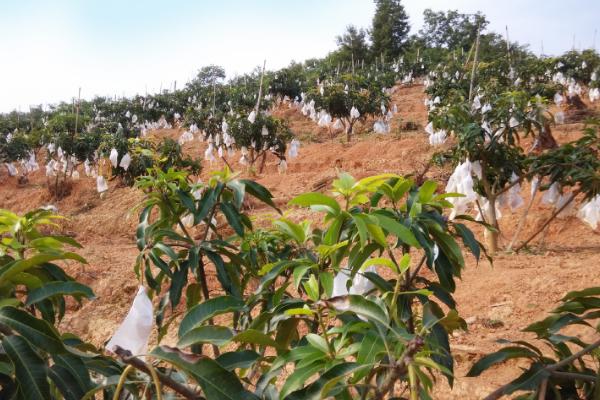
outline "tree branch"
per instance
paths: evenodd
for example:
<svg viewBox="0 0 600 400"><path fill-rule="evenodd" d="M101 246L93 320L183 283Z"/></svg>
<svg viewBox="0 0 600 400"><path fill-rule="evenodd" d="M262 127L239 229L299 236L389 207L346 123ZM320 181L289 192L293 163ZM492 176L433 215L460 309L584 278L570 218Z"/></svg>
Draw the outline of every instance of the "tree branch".
<svg viewBox="0 0 600 400"><path fill-rule="evenodd" d="M156 371L158 378L163 385L168 387L187 399L198 400L207 400L197 392L186 386L174 380L170 377L158 371ZM151 376L151 372L145 362L138 358L132 356L131 352L116 345L114 352L125 364L132 366L141 371Z"/></svg>
<svg viewBox="0 0 600 400"><path fill-rule="evenodd" d="M594 350L600 346L600 340L599 340L588 346L576 353L554 364L549 365L542 369L549 373L554 377L575 380L591 380L595 381L596 377L576 373L560 372L556 371L556 370L569 364ZM487 396L484 400L496 400L501 398L506 393L504 393L507 388L512 385L512 382L499 388L495 391Z"/></svg>

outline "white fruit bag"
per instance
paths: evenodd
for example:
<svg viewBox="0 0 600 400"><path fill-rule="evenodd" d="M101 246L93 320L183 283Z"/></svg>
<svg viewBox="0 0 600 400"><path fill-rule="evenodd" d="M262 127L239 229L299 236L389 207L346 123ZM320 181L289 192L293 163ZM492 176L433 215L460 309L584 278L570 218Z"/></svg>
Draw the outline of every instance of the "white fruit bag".
<svg viewBox="0 0 600 400"><path fill-rule="evenodd" d="M343 269L334 277L333 288L331 297L341 296L350 294L365 295L375 288L374 284L362 274L365 272L376 272L376 266L369 266L363 271L359 271L352 280L350 288L347 287L347 282L351 280L349 271L344 269Z"/></svg>
<svg viewBox="0 0 600 400"><path fill-rule="evenodd" d="M108 190L108 186L106 181L104 177L101 175L100 174L97 178L97 189L98 193L102 193Z"/></svg>
<svg viewBox="0 0 600 400"><path fill-rule="evenodd" d="M5 163L6 166L8 170L9 175L11 176L15 176L18 174L18 170L17 169L13 164L14 163Z"/></svg>
<svg viewBox="0 0 600 400"><path fill-rule="evenodd" d="M583 204L577 214L578 219L579 218L589 225L592 229L596 229L600 220L600 195L597 195L591 200Z"/></svg>
<svg viewBox="0 0 600 400"><path fill-rule="evenodd" d="M114 168L116 168L118 164L118 151L114 148L112 148L109 157L111 163Z"/></svg>
<svg viewBox="0 0 600 400"><path fill-rule="evenodd" d="M127 171L131 162L131 157L128 152L122 158L119 164L119 166L123 168L126 172Z"/></svg>
<svg viewBox="0 0 600 400"><path fill-rule="evenodd" d="M114 351L117 346L129 351L134 355L140 355L146 353L149 338L153 324L153 307L144 287L140 286L127 315L106 346L106 350Z"/></svg>
<svg viewBox="0 0 600 400"><path fill-rule="evenodd" d="M256 112L254 110L249 114L248 119L248 120L250 123L254 123L256 119Z"/></svg>

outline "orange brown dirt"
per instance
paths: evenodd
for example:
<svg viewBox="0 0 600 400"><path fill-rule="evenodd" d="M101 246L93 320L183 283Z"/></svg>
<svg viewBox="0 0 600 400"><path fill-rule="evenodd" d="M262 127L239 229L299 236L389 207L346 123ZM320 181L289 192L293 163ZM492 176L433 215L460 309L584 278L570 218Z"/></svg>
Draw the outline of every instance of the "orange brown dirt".
<svg viewBox="0 0 600 400"><path fill-rule="evenodd" d="M467 258L467 265L455 294L460 314L468 321L469 331L455 334L451 341L456 359L456 381L452 391L441 381L434 397L441 399L479 399L519 374L518 362L507 363L494 368L477 378L464 377L471 365L482 355L498 349L497 339L532 339L531 335L520 332L528 323L544 318L566 292L600 284L600 234L572 216L550 224L543 247L535 243L535 251L516 254L498 253L495 258L493 267L483 260L477 266L473 258ZM74 183L71 195L55 204L60 213L68 217L62 229L73 236L84 246L81 252L90 263L83 267L73 264L66 268L77 279L91 286L98 297L79 308L74 307L62 323L61 329L73 331L96 345L101 345L108 339L129 308L138 284L133 268L137 253L134 236L138 213L133 208L142 200L142 194L134 188L120 187L114 182L109 183L110 189L104 199L99 199L93 179L84 178ZM277 172L276 160L269 158L264 173L255 178L272 191L278 204L283 206L294 196L329 183L339 170L347 171L358 178L384 172L407 174L421 171L433 153L423 129L427 122L427 113L423 103L425 96L421 85L396 89L392 99L399 111L392 124L392 133L386 136L368 133L368 126L359 127L359 133L350 144L343 143L343 134L331 140L328 133L293 109L277 109L275 114L287 119L292 131L303 140L298 159L288 160L288 172L282 175ZM50 203L43 172L34 173L27 185L19 185L2 170L0 174L0 207L21 212ZM521 238L533 232L551 213L550 209L539 204L537 200L530 214ZM584 125L577 123L554 127L554 134L559 144L577 138ZM506 210L500 222L503 235L501 246L506 246L520 217L521 208L515 215ZM443 188L451 172L450 168L431 168L426 177L439 181ZM186 151L197 156L203 155L206 144L194 141L185 145ZM419 131L399 132L400 123L408 121L416 122L422 127ZM298 220L309 216L305 210L288 209L289 217ZM204 163L203 180L211 170L222 168L222 162ZM177 138L181 132L174 129L152 133ZM267 208L252 211L257 218L271 213ZM523 194L527 202L529 195L529 186L524 184ZM238 163L233 163L234 170L242 170ZM173 335L168 335L166 342L173 341ZM482 241L482 232L476 229Z"/></svg>

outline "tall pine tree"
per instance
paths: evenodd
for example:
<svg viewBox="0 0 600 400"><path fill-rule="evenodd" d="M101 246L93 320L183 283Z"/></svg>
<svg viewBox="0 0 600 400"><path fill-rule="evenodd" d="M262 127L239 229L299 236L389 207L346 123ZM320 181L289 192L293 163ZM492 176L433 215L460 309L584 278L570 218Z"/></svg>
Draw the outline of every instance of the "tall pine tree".
<svg viewBox="0 0 600 400"><path fill-rule="evenodd" d="M376 5L376 9L372 25L371 36L373 56L377 57L382 55L388 59L398 57L402 52L406 45L410 28L408 20L408 16L400 0L375 0Z"/></svg>

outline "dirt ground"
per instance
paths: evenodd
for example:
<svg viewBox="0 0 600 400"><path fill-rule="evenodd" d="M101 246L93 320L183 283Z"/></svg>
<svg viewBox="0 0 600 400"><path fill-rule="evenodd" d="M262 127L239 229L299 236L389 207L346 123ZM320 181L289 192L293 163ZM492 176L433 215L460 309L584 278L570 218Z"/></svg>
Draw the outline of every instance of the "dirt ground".
<svg viewBox="0 0 600 400"><path fill-rule="evenodd" d="M532 337L519 331L533 321L544 318L566 292L600 284L600 234L574 217L556 220L548 230L542 247L536 242L533 251L516 254L500 253L496 255L493 267L483 261L478 265L469 258L461 281L457 283L456 298L459 312L469 323L469 331L456 334L451 342L456 358L456 381L452 391L442 382L434 397L441 399L480 399L518 374L518 363L508 363L492 369L476 379L464 377L471 365L482 355L499 348L496 340L504 338L519 339ZM73 235L84 247L81 252L90 264L83 266L73 264L67 268L75 278L91 286L98 297L70 313L62 323L61 329L73 331L97 345L104 343L127 312L138 285L133 269L137 253L134 236L137 217L135 207L143 196L139 191L109 182L110 188L105 198L100 199L95 189L95 181L85 178L74 183L70 196L54 204L69 219L63 223L65 232ZM430 148L423 128L427 122L423 86L398 89L392 97L399 111L392 124L392 132L388 135L376 135L360 131L350 144L344 144L341 135L331 139L327 131L320 129L297 111L285 108L276 110L276 114L287 119L293 132L302 140L299 159L288 160L289 167L286 174L278 174L276 159L268 159L264 173L256 179L272 191L278 204L282 205L299 193L310 191L335 177L339 170L347 171L358 178L384 172L406 174L422 171L434 150ZM50 203L46 188L46 178L41 171L32 176L28 184L21 186L2 169L0 173L0 207L20 212ZM533 232L553 212L550 208L540 205L538 199L532 209L521 238ZM503 235L501 246L507 245L523 209L514 214L506 210L500 222ZM576 123L558 126L554 131L557 141L563 142L577 138L583 124ZM447 169L431 168L426 177L445 183L451 172ZM194 141L186 145L186 151L199 156L204 153L205 143ZM204 163L203 179L212 170L223 167L221 162ZM420 130L399 132L399 127L409 121L419 124ZM179 136L178 130L154 132L158 135ZM301 212L291 210L291 218L298 219L306 216ZM530 187L523 185L523 197L528 200ZM242 170L235 162L233 167Z"/></svg>

